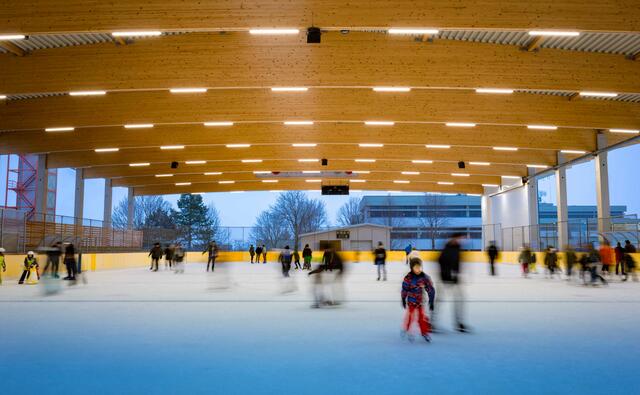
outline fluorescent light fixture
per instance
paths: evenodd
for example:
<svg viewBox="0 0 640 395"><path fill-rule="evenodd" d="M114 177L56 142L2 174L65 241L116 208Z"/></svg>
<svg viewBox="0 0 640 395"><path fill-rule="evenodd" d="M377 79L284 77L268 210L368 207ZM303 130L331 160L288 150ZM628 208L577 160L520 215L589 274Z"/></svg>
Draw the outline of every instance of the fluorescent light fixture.
<svg viewBox="0 0 640 395"><path fill-rule="evenodd" d="M452 147L449 145L444 145L432 144L428 144L424 146L427 148L434 149L448 149Z"/></svg>
<svg viewBox="0 0 640 395"><path fill-rule="evenodd" d="M156 174L155 177L157 178L161 178L172 177L175 175L171 174Z"/></svg>
<svg viewBox="0 0 640 395"><path fill-rule="evenodd" d="M243 191L231 191L228 193L235 194L241 194L245 192Z"/></svg>
<svg viewBox="0 0 640 395"><path fill-rule="evenodd" d="M306 171L302 171L303 174L320 174L321 172L322 171L312 170L308 170Z"/></svg>
<svg viewBox="0 0 640 395"><path fill-rule="evenodd" d="M372 172L368 171L352 171L353 174L369 174Z"/></svg>
<svg viewBox="0 0 640 395"><path fill-rule="evenodd" d="M76 129L73 127L56 127L52 128L46 128L45 131L48 132L60 132L73 131Z"/></svg>
<svg viewBox="0 0 640 395"><path fill-rule="evenodd" d="M262 174L271 174L271 171L253 171L253 174L259 175Z"/></svg>
<svg viewBox="0 0 640 395"><path fill-rule="evenodd" d="M70 97L71 96L91 96L102 95L106 95L107 92L103 90L96 90L94 91L75 91L69 92Z"/></svg>
<svg viewBox="0 0 640 395"><path fill-rule="evenodd" d="M407 180L394 180L393 183L398 184L408 184L411 182Z"/></svg>
<svg viewBox="0 0 640 395"><path fill-rule="evenodd" d="M545 165L530 164L525 165L529 168L532 168L545 169L549 167Z"/></svg>
<svg viewBox="0 0 640 395"><path fill-rule="evenodd" d="M457 177L469 177L470 175L471 174L463 173L451 173L452 176Z"/></svg>
<svg viewBox="0 0 640 395"><path fill-rule="evenodd" d="M204 175L209 176L221 175L224 173L220 172L205 172Z"/></svg>
<svg viewBox="0 0 640 395"><path fill-rule="evenodd" d="M191 182L178 182L180 183L175 183L175 186L187 186L191 185Z"/></svg>
<svg viewBox="0 0 640 395"><path fill-rule="evenodd" d="M495 184L482 184L483 187L499 187L499 185Z"/></svg>
<svg viewBox="0 0 640 395"><path fill-rule="evenodd" d="M273 87L272 86L271 91L276 92L304 92L308 91L308 87Z"/></svg>
<svg viewBox="0 0 640 395"><path fill-rule="evenodd" d="M469 162L469 165L482 166L489 166L492 164L489 162Z"/></svg>
<svg viewBox="0 0 640 395"><path fill-rule="evenodd" d="M411 91L411 87L384 87L380 86L382 87L373 87L372 89L377 92L407 92Z"/></svg>
<svg viewBox="0 0 640 395"><path fill-rule="evenodd" d="M193 192L189 194L193 195L203 195L206 193L202 192Z"/></svg>
<svg viewBox="0 0 640 395"><path fill-rule="evenodd" d="M586 152L587 151L577 150L561 150L561 153L570 154L585 154Z"/></svg>
<svg viewBox="0 0 640 395"><path fill-rule="evenodd" d="M223 180L225 181L220 181L217 183L222 184L234 184L235 182L236 181L228 180Z"/></svg>
<svg viewBox="0 0 640 395"><path fill-rule="evenodd" d="M354 183L365 183L366 181L367 180L359 179L350 179L349 182Z"/></svg>
<svg viewBox="0 0 640 395"><path fill-rule="evenodd" d="M183 149L186 147L183 145L170 145L166 146L160 146L160 149L163 150L174 150Z"/></svg>
<svg viewBox="0 0 640 395"><path fill-rule="evenodd" d="M248 148L252 146L249 144L227 144L226 147L229 148Z"/></svg>
<svg viewBox="0 0 640 395"><path fill-rule="evenodd" d="M401 174L406 175L420 175L420 172L414 171L402 171Z"/></svg>
<svg viewBox="0 0 640 395"><path fill-rule="evenodd" d="M364 144L359 144L359 147L366 148L377 148L384 147L384 144L378 143L362 143Z"/></svg>
<svg viewBox="0 0 640 395"><path fill-rule="evenodd" d="M436 183L439 185L454 185L454 183L452 182L448 182L440 181Z"/></svg>
<svg viewBox="0 0 640 395"><path fill-rule="evenodd" d="M605 92L604 92L582 91L584 92L579 92L580 97L581 96L588 97L615 97L619 95L617 93Z"/></svg>
<svg viewBox="0 0 640 395"><path fill-rule="evenodd" d="M365 125L372 126L392 126L396 123L392 121L364 121Z"/></svg>
<svg viewBox="0 0 640 395"><path fill-rule="evenodd" d="M278 183L279 180L275 180L276 179L272 180L262 180L263 183Z"/></svg>
<svg viewBox="0 0 640 395"><path fill-rule="evenodd" d="M190 165L196 165L205 164L208 162L204 160L191 160L189 161L185 161L185 164Z"/></svg>
<svg viewBox="0 0 640 395"><path fill-rule="evenodd" d="M474 196L478 197L483 195L480 194L473 194L467 193L466 196Z"/></svg>
<svg viewBox="0 0 640 395"><path fill-rule="evenodd" d="M21 34L3 34L5 35L0 35L0 39L1 41L12 40L21 40L26 38L26 36Z"/></svg>
<svg viewBox="0 0 640 395"><path fill-rule="evenodd" d="M467 127L467 128L471 127L475 127L476 125L475 123L459 122L448 122L444 124L449 127Z"/></svg>
<svg viewBox="0 0 640 395"><path fill-rule="evenodd" d="M292 144L292 147L301 148L306 148L315 147L318 145L315 143L296 143Z"/></svg>
<svg viewBox="0 0 640 395"><path fill-rule="evenodd" d="M112 32L112 36L117 37L148 37L159 36L163 33L160 31L119 31L115 32Z"/></svg>
<svg viewBox="0 0 640 395"><path fill-rule="evenodd" d="M172 93L177 93L175 94L184 93L203 93L207 92L207 88L171 88L170 91Z"/></svg>
<svg viewBox="0 0 640 395"><path fill-rule="evenodd" d="M520 179L523 177L517 176L508 175L505 175L501 176L501 177L509 179Z"/></svg>
<svg viewBox="0 0 640 395"><path fill-rule="evenodd" d="M206 122L205 121L204 126L211 127L231 126L235 125L234 124L233 122L227 121L214 121L212 122Z"/></svg>
<svg viewBox="0 0 640 395"><path fill-rule="evenodd" d="M127 124L123 126L125 127L123 128L130 129L134 129L149 128L153 128L154 126L154 124Z"/></svg>
<svg viewBox="0 0 640 395"><path fill-rule="evenodd" d="M315 123L312 121L284 121L284 125L294 126L297 125L312 125Z"/></svg>
<svg viewBox="0 0 640 395"><path fill-rule="evenodd" d="M391 28L386 31L390 34L401 34L422 35L434 35L439 33L439 29L429 28Z"/></svg>
<svg viewBox="0 0 640 395"><path fill-rule="evenodd" d="M0 95L0 100L3 100L7 98L7 96L5 95Z"/></svg>
<svg viewBox="0 0 640 395"><path fill-rule="evenodd" d="M571 31L544 31L537 30L533 31L529 31L528 34L532 36L545 36L550 37L548 36L563 37L575 37L580 35L580 33L579 32Z"/></svg>
<svg viewBox="0 0 640 395"><path fill-rule="evenodd" d="M319 179L306 179L305 182L310 183L319 183L323 180Z"/></svg>
<svg viewBox="0 0 640 395"><path fill-rule="evenodd" d="M284 191L282 190L271 190L268 192L275 193L280 193Z"/></svg>
<svg viewBox="0 0 640 395"><path fill-rule="evenodd" d="M242 159L241 162L244 163L261 163L264 161L261 159Z"/></svg>
<svg viewBox="0 0 640 395"><path fill-rule="evenodd" d="M412 163L417 164L431 164L434 162L431 160L412 160Z"/></svg>
<svg viewBox="0 0 640 395"><path fill-rule="evenodd" d="M374 159L355 159L355 162L362 163L374 163L377 161Z"/></svg>
<svg viewBox="0 0 640 395"><path fill-rule="evenodd" d="M313 163L318 162L321 160L317 159L298 159L298 162L305 163Z"/></svg>
<svg viewBox="0 0 640 395"><path fill-rule="evenodd" d="M513 89L509 89L491 88L479 88L475 89L476 93L481 93L500 94L511 94L515 91Z"/></svg>
<svg viewBox="0 0 640 395"><path fill-rule="evenodd" d="M637 134L640 133L640 130L628 129L609 129L609 132L616 133Z"/></svg>
<svg viewBox="0 0 640 395"><path fill-rule="evenodd" d="M97 153L117 152L119 151L119 148L99 148L94 150Z"/></svg>
<svg viewBox="0 0 640 395"><path fill-rule="evenodd" d="M141 167L150 166L150 163L146 162L143 162L139 163L132 163L128 165L131 167Z"/></svg>
<svg viewBox="0 0 640 395"><path fill-rule="evenodd" d="M518 148L516 147L493 147L493 150L500 151L518 151Z"/></svg>
<svg viewBox="0 0 640 395"><path fill-rule="evenodd" d="M299 29L283 28L273 28L265 29L259 28L261 29L251 29L250 28L249 33L255 35L288 35L299 34Z"/></svg>
<svg viewBox="0 0 640 395"><path fill-rule="evenodd" d="M547 125L527 125L528 130L529 129L536 130L557 130L558 128L557 126Z"/></svg>

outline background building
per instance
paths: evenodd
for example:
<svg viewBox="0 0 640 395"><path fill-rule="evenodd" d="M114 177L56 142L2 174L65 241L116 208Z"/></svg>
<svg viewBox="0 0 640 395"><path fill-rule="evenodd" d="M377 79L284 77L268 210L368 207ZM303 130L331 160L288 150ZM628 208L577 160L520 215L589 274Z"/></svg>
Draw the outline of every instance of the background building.
<svg viewBox="0 0 640 395"><path fill-rule="evenodd" d="M300 237L300 246L304 247L307 243L313 251L323 250L330 246L335 250L352 251L372 251L377 246L378 242L382 242L386 249L390 244L390 239L391 227L388 226L365 223L350 226L328 229L320 231L302 234Z"/></svg>

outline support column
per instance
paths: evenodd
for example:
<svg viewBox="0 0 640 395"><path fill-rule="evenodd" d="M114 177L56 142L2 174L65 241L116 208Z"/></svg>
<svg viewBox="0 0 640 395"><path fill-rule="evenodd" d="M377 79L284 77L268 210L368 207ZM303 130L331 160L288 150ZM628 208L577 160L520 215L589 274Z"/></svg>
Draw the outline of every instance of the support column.
<svg viewBox="0 0 640 395"><path fill-rule="evenodd" d="M82 226L82 220L84 216L84 191L85 187L84 176L84 169L76 169L75 191L74 204L74 214L76 226Z"/></svg>
<svg viewBox="0 0 640 395"><path fill-rule="evenodd" d="M610 198L609 191L608 166L608 152L600 152L595 158L596 193L598 225L598 232L600 236L600 240L603 241L602 234L611 230ZM603 149L607 147L607 135L599 131L596 137L598 150Z"/></svg>
<svg viewBox="0 0 640 395"><path fill-rule="evenodd" d="M134 207L135 200L134 191L133 187L129 187L128 190L128 197L127 201L128 205L128 212L127 216L128 224L128 229L133 229L134 219Z"/></svg>
<svg viewBox="0 0 640 395"><path fill-rule="evenodd" d="M564 249L566 245L568 245L569 240L568 227L568 207L567 198L566 175L566 167L561 167L555 171L556 181L556 192L557 218L558 246L554 246L560 249ZM559 165L564 163L567 161L563 153L558 152L557 157L557 164Z"/></svg>
<svg viewBox="0 0 640 395"><path fill-rule="evenodd" d="M112 209L112 179L105 179L105 193L103 213L103 228L110 228L112 223L111 219Z"/></svg>
<svg viewBox="0 0 640 395"><path fill-rule="evenodd" d="M538 205L538 184L536 178L533 178L528 181L526 186L527 190L529 225L529 243L531 247L536 250L540 248L539 234L540 236ZM534 168L528 168L528 174L530 177L534 176L536 172Z"/></svg>
<svg viewBox="0 0 640 395"><path fill-rule="evenodd" d="M41 154L37 156L37 174L34 207L36 215L35 220L40 221L46 221L47 205L47 170L46 168L47 154Z"/></svg>

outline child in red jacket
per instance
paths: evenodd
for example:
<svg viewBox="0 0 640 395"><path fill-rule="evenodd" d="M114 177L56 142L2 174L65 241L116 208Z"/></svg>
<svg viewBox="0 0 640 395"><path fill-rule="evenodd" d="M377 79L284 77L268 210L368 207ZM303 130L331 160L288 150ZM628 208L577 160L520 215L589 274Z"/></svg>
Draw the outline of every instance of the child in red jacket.
<svg viewBox="0 0 640 395"><path fill-rule="evenodd" d="M408 333L415 318L419 325L421 334L427 342L431 341L429 334L431 327L423 307L424 301L424 292L427 293L430 312L434 310L435 290L431 278L422 271L422 261L418 258L411 258L410 263L411 270L405 277L403 281L401 295L403 308L407 310L404 322L402 336L407 336L411 342L414 338Z"/></svg>

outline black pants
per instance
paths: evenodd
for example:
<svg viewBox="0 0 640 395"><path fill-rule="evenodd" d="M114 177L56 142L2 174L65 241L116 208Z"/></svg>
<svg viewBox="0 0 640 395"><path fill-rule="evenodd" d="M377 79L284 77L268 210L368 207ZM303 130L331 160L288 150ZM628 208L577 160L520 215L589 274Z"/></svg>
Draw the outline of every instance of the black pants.
<svg viewBox="0 0 640 395"><path fill-rule="evenodd" d="M625 265L623 261L619 261L621 262L616 262L616 267L615 269L616 275L620 273L621 275L625 275Z"/></svg>
<svg viewBox="0 0 640 395"><path fill-rule="evenodd" d="M208 259L207 267L207 271L209 271L209 266L211 266L211 271L213 272L215 268L215 263L216 257L214 256L209 256Z"/></svg>
<svg viewBox="0 0 640 395"><path fill-rule="evenodd" d="M263 258L263 263L266 263L267 259L267 254L265 253L262 254Z"/></svg>
<svg viewBox="0 0 640 395"><path fill-rule="evenodd" d="M301 269L300 261L299 260L295 260L295 269Z"/></svg>
<svg viewBox="0 0 640 395"><path fill-rule="evenodd" d="M29 278L30 277L30 273L29 269L25 269L22 274L19 281L19 284L23 284L25 280Z"/></svg>
<svg viewBox="0 0 640 395"><path fill-rule="evenodd" d="M43 270L43 275L46 274L46 273L50 266L51 264L51 274L55 277L59 276L58 275L59 265L59 257L55 256L57 257L49 257L47 258L47 262Z"/></svg>
<svg viewBox="0 0 640 395"><path fill-rule="evenodd" d="M288 263L283 262L282 265L283 276L286 277L290 277L289 273L291 268L291 264L290 262Z"/></svg>
<svg viewBox="0 0 640 395"><path fill-rule="evenodd" d="M250 262L253 263L254 263L254 258L255 254L250 254Z"/></svg>
<svg viewBox="0 0 640 395"><path fill-rule="evenodd" d="M66 259L65 261L65 265L67 269L68 274L68 278L72 279L76 280L75 279L77 272L77 265L75 259Z"/></svg>
<svg viewBox="0 0 640 395"><path fill-rule="evenodd" d="M495 266L495 260L494 258L490 258L490 272L491 276L495 276L496 275Z"/></svg>
<svg viewBox="0 0 640 395"><path fill-rule="evenodd" d="M153 270L157 271L158 269L159 262L159 258L153 257L152 256L151 263L151 270Z"/></svg>

